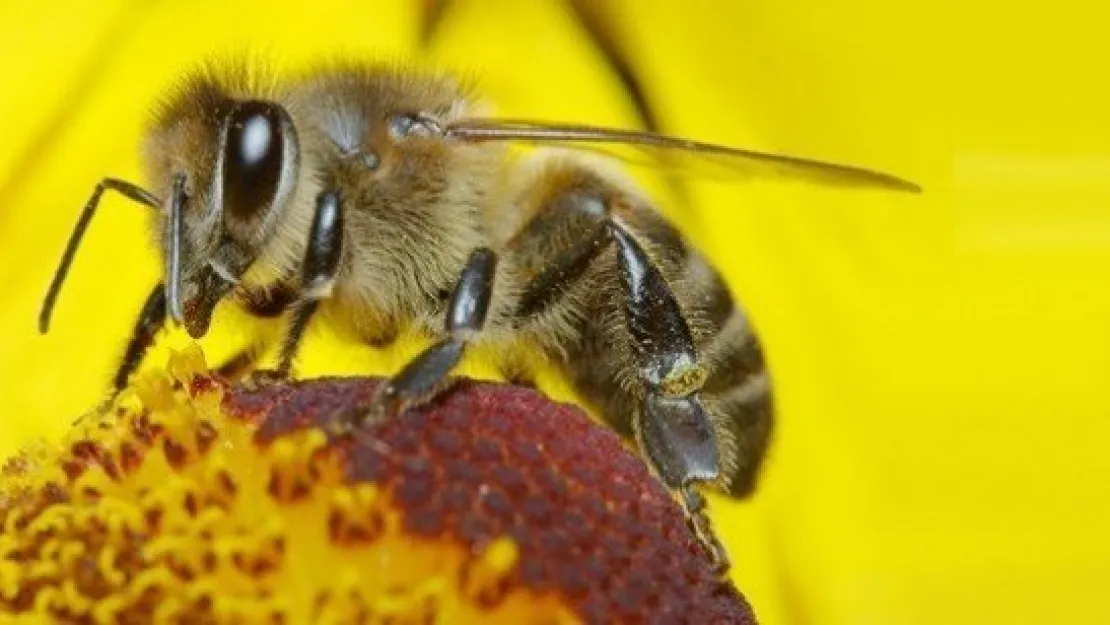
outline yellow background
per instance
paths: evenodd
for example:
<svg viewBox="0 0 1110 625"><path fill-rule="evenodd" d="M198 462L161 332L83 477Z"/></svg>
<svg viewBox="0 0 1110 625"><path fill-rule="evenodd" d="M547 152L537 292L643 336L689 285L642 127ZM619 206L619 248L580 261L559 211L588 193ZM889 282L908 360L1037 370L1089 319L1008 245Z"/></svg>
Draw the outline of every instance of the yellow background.
<svg viewBox="0 0 1110 625"><path fill-rule="evenodd" d="M1106 94L1106 16L1059 2L1033 10L1019 3L900 3L872 0L826 2L615 0L595 5L618 49L627 57L664 129L704 139L867 165L910 177L927 188L924 197L841 191L766 181L742 185L691 184L688 203L656 184L666 211L719 263L763 334L781 400L779 427L763 489L749 504L712 501L736 563L736 577L765 623L1110 623L1103 590L1110 573L1108 518L1110 323L1110 99ZM258 48L292 64L322 53L397 56L417 50L422 4L361 1L38 2L6 0L0 14L0 454L36 436L55 436L105 388L143 298L157 277L157 258L145 242L143 209L111 197L91 229L58 306L50 336L35 333L36 309L79 208L101 175L138 178L137 144L147 106L181 71L209 53ZM506 113L626 125L638 122L620 81L580 25L557 2L453 1L426 49L431 58L479 77ZM390 370L413 348L386 354L338 343L326 327L312 327L302 372ZM224 310L205 346L213 360L276 329Z"/></svg>

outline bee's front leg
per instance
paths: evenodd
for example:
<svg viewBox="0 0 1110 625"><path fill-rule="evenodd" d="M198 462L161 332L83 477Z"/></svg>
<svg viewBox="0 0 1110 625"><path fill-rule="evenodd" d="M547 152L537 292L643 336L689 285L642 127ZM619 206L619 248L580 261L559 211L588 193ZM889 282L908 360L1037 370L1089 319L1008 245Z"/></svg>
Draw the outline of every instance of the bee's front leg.
<svg viewBox="0 0 1110 625"><path fill-rule="evenodd" d="M492 298L498 259L496 253L483 246L473 251L460 275L448 309L445 325L446 337L426 349L380 388L372 405L354 415L355 421L377 420L394 416L415 405L429 401L450 382L449 375L461 359L466 346L484 327Z"/></svg>
<svg viewBox="0 0 1110 625"><path fill-rule="evenodd" d="M341 200L337 190L323 191L317 197L314 217L307 244L301 272L301 282L297 300L293 303L290 323L282 342L278 365L275 370L256 370L250 376L249 383L254 385L286 379L290 376L292 365L309 322L319 306L320 301L330 296L339 269L343 238L343 213Z"/></svg>
<svg viewBox="0 0 1110 625"><path fill-rule="evenodd" d="M154 288L146 300L137 320L127 347L114 378L114 388L116 393L122 391L126 386L132 373L137 369L144 356L153 343L154 337L163 326L167 317L167 306L164 285L160 282Z"/></svg>

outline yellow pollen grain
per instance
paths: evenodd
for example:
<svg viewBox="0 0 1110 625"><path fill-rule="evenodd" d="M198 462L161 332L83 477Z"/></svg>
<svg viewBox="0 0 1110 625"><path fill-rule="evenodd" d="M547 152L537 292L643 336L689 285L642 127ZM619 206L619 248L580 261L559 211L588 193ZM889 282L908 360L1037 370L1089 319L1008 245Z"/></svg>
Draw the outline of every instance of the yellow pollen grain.
<svg viewBox="0 0 1110 625"><path fill-rule="evenodd" d="M36 596L34 603L36 611L46 614L51 612L54 607L58 606L61 594L61 589L53 587L43 588Z"/></svg>
<svg viewBox="0 0 1110 625"><path fill-rule="evenodd" d="M48 538L41 544L40 553L44 559L52 560L57 559L63 542L58 538Z"/></svg>
<svg viewBox="0 0 1110 625"><path fill-rule="evenodd" d="M67 517L70 511L69 506L59 505L45 511L30 523L27 528L27 532L37 538L41 538L51 534L65 531L67 527Z"/></svg>
<svg viewBox="0 0 1110 625"><path fill-rule="evenodd" d="M169 597L159 603L153 614L153 619L155 623L168 623L172 622L184 614L185 606L185 602L176 597Z"/></svg>
<svg viewBox="0 0 1110 625"><path fill-rule="evenodd" d="M82 616L89 612L93 606L93 602L80 593L74 581L70 579L63 582L61 588L61 599L68 610L72 613Z"/></svg>
<svg viewBox="0 0 1110 625"><path fill-rule="evenodd" d="M116 560L118 553L114 545L109 544L104 547L97 560L98 571L107 583L114 588L119 588L126 582L126 576L116 568Z"/></svg>
<svg viewBox="0 0 1110 625"><path fill-rule="evenodd" d="M520 558L519 547L513 539L503 535L492 541L472 564L467 573L464 583L464 593L478 601L497 595Z"/></svg>
<svg viewBox="0 0 1110 625"><path fill-rule="evenodd" d="M678 397L686 395L702 386L707 378L708 372L704 367L696 364L683 364L675 367L661 383L660 388L665 395L672 397Z"/></svg>
<svg viewBox="0 0 1110 625"><path fill-rule="evenodd" d="M134 383L134 391L142 405L157 413L174 408L174 400L172 380L164 376L144 376L137 379Z"/></svg>
<svg viewBox="0 0 1110 625"><path fill-rule="evenodd" d="M375 620L394 623L425 623L434 618L439 611L446 584L442 578L430 578L415 586L400 592L380 594L372 603L370 613Z"/></svg>
<svg viewBox="0 0 1110 625"><path fill-rule="evenodd" d="M87 553L86 547L82 542L74 540L67 540L62 542L58 552L58 558L63 568L70 569L78 565Z"/></svg>
<svg viewBox="0 0 1110 625"><path fill-rule="evenodd" d="M99 625L117 622L119 613L127 606L126 601L121 595L114 595L101 600L93 608L91 614L93 621Z"/></svg>
<svg viewBox="0 0 1110 625"><path fill-rule="evenodd" d="M327 435L319 428L309 428L282 438L274 442L266 453L272 465L270 488L272 495L280 500L285 501L306 497L310 489L316 484L320 469L315 462L317 455L327 446Z"/></svg>
<svg viewBox="0 0 1110 625"><path fill-rule="evenodd" d="M14 537L4 534L0 534L0 567L19 549L19 544Z"/></svg>
<svg viewBox="0 0 1110 625"><path fill-rule="evenodd" d="M0 598L9 601L13 600L19 592L21 585L23 574L20 566L12 562L4 560L0 562Z"/></svg>
<svg viewBox="0 0 1110 625"><path fill-rule="evenodd" d="M175 355L167 364L167 371L171 379L180 380L190 380L196 375L205 373L207 369L207 364L202 349L196 343L190 343Z"/></svg>
<svg viewBox="0 0 1110 625"><path fill-rule="evenodd" d="M58 563L54 561L37 561L30 566L27 572L30 579L37 580L42 580L56 577L60 574L61 569Z"/></svg>
<svg viewBox="0 0 1110 625"><path fill-rule="evenodd" d="M150 591L160 590L169 593L177 589L181 584L178 578L165 568L158 567L148 569L141 572L135 577L130 586L129 601L133 602L138 600L142 595Z"/></svg>
<svg viewBox="0 0 1110 625"><path fill-rule="evenodd" d="M505 536L496 539L485 549L478 562L478 567L483 573L487 572L493 576L502 576L507 575L519 560L519 547L512 538Z"/></svg>
<svg viewBox="0 0 1110 625"><path fill-rule="evenodd" d="M83 517L81 524L89 523L89 515L97 515L104 520L111 539L120 540L125 533L136 533L142 530L143 521L140 510L136 505L114 498L101 501L96 507L89 510L79 510L74 523L78 523L77 519Z"/></svg>

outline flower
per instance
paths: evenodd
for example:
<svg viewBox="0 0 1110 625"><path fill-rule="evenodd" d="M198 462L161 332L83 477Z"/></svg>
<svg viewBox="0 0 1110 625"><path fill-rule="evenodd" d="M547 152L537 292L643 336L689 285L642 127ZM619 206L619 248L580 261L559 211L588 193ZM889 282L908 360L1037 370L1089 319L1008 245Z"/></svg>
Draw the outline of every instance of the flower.
<svg viewBox="0 0 1110 625"><path fill-rule="evenodd" d="M60 447L12 457L0 478L0 611L73 622L365 623L376 622L519 623L636 622L755 623L749 605L731 583L716 577L704 552L687 529L680 508L618 436L569 405L554 404L531 389L465 380L435 403L367 428L346 428L351 408L367 404L380 380L352 376L245 388L208 373L198 348L173 358L168 372L147 373L112 404L85 416Z"/></svg>
<svg viewBox="0 0 1110 625"><path fill-rule="evenodd" d="M677 190L651 174L643 177L655 197L721 268L763 335L779 400L778 426L763 484L751 502L710 499L715 522L736 563L732 574L765 623L1087 622L1105 614L1107 463L1107 289L1107 136L1104 127L1105 9L1098 5L838 0L832 2L585 0L602 35L628 68L659 129L696 138L871 166L907 176L926 187L921 198L850 192L761 180L726 186L690 180ZM144 295L156 279L157 255L147 247L142 213L111 197L90 230L47 337L34 332L38 304L81 204L102 175L138 178L138 138L147 107L183 70L214 50L257 48L294 63L318 55L425 56L475 75L508 114L643 127L631 90L567 3L489 1L237 0L0 3L0 330L0 456L39 439L61 440L73 416L96 401L108 382ZM300 370L304 376L393 373L419 346L409 340L388 353L366 348L319 324L310 329ZM210 362L219 363L246 343L275 344L276 326L223 309L203 347ZM548 371L537 380L546 395L572 401L567 385ZM148 364L161 369L182 337L167 332ZM495 377L479 358L466 363L463 373ZM425 38L423 7L444 7Z"/></svg>

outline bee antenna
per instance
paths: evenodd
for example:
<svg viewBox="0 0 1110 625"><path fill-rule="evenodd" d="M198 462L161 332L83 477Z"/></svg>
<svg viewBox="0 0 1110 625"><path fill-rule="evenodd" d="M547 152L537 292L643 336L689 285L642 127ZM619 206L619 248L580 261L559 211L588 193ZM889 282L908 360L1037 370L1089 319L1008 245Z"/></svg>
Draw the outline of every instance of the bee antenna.
<svg viewBox="0 0 1110 625"><path fill-rule="evenodd" d="M423 124L437 136L446 136L446 131L442 124L434 117L426 113L418 113L414 115L415 119Z"/></svg>
<svg viewBox="0 0 1110 625"><path fill-rule="evenodd" d="M93 193L88 200L71 234L58 267L55 271L41 308L38 323L39 332L44 335L48 330L53 310L62 286L67 276L75 254L91 221L97 210L101 197L106 190L115 191L135 202L157 209L160 203L154 195L139 186L119 179L105 178L98 183Z"/></svg>
<svg viewBox="0 0 1110 625"><path fill-rule="evenodd" d="M166 299L170 316L177 323L183 323L183 314L181 296L181 261L183 242L183 205L185 201L185 174L177 174L173 182L172 199L168 216L168 226L169 240L166 246L165 269L167 273L166 286Z"/></svg>

